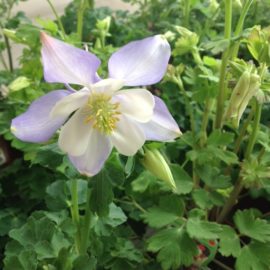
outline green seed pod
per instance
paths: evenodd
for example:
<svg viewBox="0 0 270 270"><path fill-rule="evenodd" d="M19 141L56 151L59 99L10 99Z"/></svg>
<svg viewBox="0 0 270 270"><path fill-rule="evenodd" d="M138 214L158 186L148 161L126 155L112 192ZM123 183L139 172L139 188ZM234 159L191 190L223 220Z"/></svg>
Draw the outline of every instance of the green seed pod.
<svg viewBox="0 0 270 270"><path fill-rule="evenodd" d="M226 116L227 119L231 119L234 126L238 128L240 120L248 104L252 97L256 94L259 89L260 83L260 76L249 71L245 71L240 78L236 86L235 87L231 96L229 106L227 111Z"/></svg>
<svg viewBox="0 0 270 270"><path fill-rule="evenodd" d="M168 183L171 187L176 188L173 176L169 167L165 159L160 152L156 149L152 149L144 148L145 152L144 157L141 161L141 162L145 168L158 178Z"/></svg>
<svg viewBox="0 0 270 270"><path fill-rule="evenodd" d="M239 125L239 123L240 119L243 113L252 97L256 94L259 89L260 85L260 76L256 74L251 74L250 77L250 82L248 90L239 107L237 117L237 121Z"/></svg>
<svg viewBox="0 0 270 270"><path fill-rule="evenodd" d="M250 82L250 72L248 71L244 71L233 90L229 103L229 106L227 110L226 117L228 119L236 117L238 112L238 109L242 101L248 90Z"/></svg>

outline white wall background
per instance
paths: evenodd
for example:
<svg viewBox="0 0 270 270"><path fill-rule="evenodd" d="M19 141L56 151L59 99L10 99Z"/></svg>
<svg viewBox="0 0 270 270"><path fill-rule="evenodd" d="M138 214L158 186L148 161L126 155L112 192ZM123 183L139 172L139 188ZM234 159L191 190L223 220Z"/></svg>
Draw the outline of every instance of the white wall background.
<svg viewBox="0 0 270 270"><path fill-rule="evenodd" d="M13 8L13 14L15 14L19 11L23 11L27 17L31 18L34 23L35 18L39 17L44 19L48 18L51 19L55 19L54 15L47 1L45 0L29 0L25 2L21 2ZM131 11L135 9L135 7L123 2L120 0L95 0L95 6L98 7L108 6L115 10L119 9L126 10L131 10ZM63 14L65 7L73 0L51 0L56 10L59 15ZM12 53L14 62L14 66L18 66L18 59L21 54L23 46L16 44L12 44ZM4 58L7 59L7 55L4 51ZM3 68L0 62L0 69Z"/></svg>

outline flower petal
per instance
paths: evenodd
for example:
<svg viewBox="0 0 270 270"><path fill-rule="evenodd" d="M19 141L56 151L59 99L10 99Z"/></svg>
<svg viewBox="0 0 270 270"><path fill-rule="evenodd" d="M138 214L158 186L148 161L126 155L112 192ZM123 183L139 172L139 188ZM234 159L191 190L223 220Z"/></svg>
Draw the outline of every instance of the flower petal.
<svg viewBox="0 0 270 270"><path fill-rule="evenodd" d="M68 116L73 112L78 109L82 107L87 103L90 92L87 88L83 88L82 90L75 92L74 92L70 95L62 99L58 102L56 103L51 112L51 117L60 116Z"/></svg>
<svg viewBox="0 0 270 270"><path fill-rule="evenodd" d="M109 78L110 79L107 79L101 80L90 87L90 88L92 92L101 93L105 93L110 95L112 94L116 91L122 88L124 84L125 83L121 80Z"/></svg>
<svg viewBox="0 0 270 270"><path fill-rule="evenodd" d="M41 33L42 51L42 59L44 70L44 77L47 82L55 82L77 84L86 86L93 83L97 81L96 72L100 64L100 61L95 55L81 49L72 46L66 43L51 37L43 32Z"/></svg>
<svg viewBox="0 0 270 270"><path fill-rule="evenodd" d="M108 138L101 134L96 130L95 129L91 129L87 148L84 154L80 156L69 156L69 158L72 163L77 169L81 174L84 174L88 176L92 176L98 173L102 168L105 162L109 156L112 149L112 146Z"/></svg>
<svg viewBox="0 0 270 270"><path fill-rule="evenodd" d="M79 156L84 154L87 148L90 135L92 127L91 128L91 124L85 122L85 117L84 108L82 108L74 113L71 117L61 129L59 138L58 143L62 151L66 152L70 155L75 156Z"/></svg>
<svg viewBox="0 0 270 270"><path fill-rule="evenodd" d="M116 127L115 131L111 134L110 139L112 143L120 153L127 156L131 156L135 154L143 145L145 141L145 136L142 130L136 122L123 115L121 115Z"/></svg>
<svg viewBox="0 0 270 270"><path fill-rule="evenodd" d="M22 141L38 143L47 141L64 122L67 118L67 116L50 117L50 113L52 109L58 101L64 98L72 93L71 91L63 90L57 90L49 93L34 101L30 106L26 112L13 119L11 125L11 130L14 135Z"/></svg>
<svg viewBox="0 0 270 270"><path fill-rule="evenodd" d="M149 122L153 115L154 107L155 103L153 95L148 91L144 89L129 89L127 90L123 90L116 92L114 96L113 97L113 101L119 102L120 104L120 112L128 116L137 121L142 122Z"/></svg>
<svg viewBox="0 0 270 270"><path fill-rule="evenodd" d="M170 56L171 53L170 46L166 40L161 35L157 35L152 37L146 38L142 40L136 41L131 42L121 48L111 56L108 63L109 73L111 78L120 79L124 80L126 86L131 86L148 85L159 82L165 74Z"/></svg>
<svg viewBox="0 0 270 270"><path fill-rule="evenodd" d="M155 103L154 114L151 120L147 123L140 124L140 126L143 130L145 134L147 140L162 141L171 141L180 136L181 132L176 122L171 115L167 108L165 104L159 97L155 96L154 95L155 101Z"/></svg>

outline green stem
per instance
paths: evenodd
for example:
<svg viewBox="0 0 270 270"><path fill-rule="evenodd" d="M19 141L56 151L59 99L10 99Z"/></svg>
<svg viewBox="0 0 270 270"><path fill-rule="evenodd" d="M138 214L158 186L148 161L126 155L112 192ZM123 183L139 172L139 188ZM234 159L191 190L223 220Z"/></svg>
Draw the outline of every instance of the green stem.
<svg viewBox="0 0 270 270"><path fill-rule="evenodd" d="M239 177L235 185L233 190L230 195L230 196L224 206L217 220L218 222L222 223L237 201L237 199L242 190L244 185L243 184L242 179ZM249 159L254 147L259 129L260 125L261 113L262 105L258 103L257 99L256 101L255 106L255 116L254 120L252 133L250 137L245 155L245 159Z"/></svg>
<svg viewBox="0 0 270 270"><path fill-rule="evenodd" d="M224 105L226 96L226 70L229 58L230 46L228 46L228 48L223 52L222 56L222 60L220 73L219 86L219 91L217 101L216 115L215 128L219 129L222 128L223 122ZM232 14L232 0L225 0L225 21L224 38L228 40L231 38L231 34Z"/></svg>
<svg viewBox="0 0 270 270"><path fill-rule="evenodd" d="M92 11L94 9L95 5L95 1L93 0L88 0L89 7Z"/></svg>
<svg viewBox="0 0 270 270"><path fill-rule="evenodd" d="M250 123L252 119L254 114L254 110L251 110L249 114L247 119L245 120L244 124L243 124L238 137L235 143L234 150L235 153L237 154L240 148L241 143L246 132L247 128Z"/></svg>
<svg viewBox="0 0 270 270"><path fill-rule="evenodd" d="M82 254L86 254L87 252L89 238L91 221L91 213L90 206L91 192L89 188L88 187L87 196L87 200L85 209L85 213L83 227L81 233L82 231L81 238L81 250Z"/></svg>
<svg viewBox="0 0 270 270"><path fill-rule="evenodd" d="M9 69L3 55L1 51L0 54L0 59L2 64L6 71L7 70Z"/></svg>
<svg viewBox="0 0 270 270"><path fill-rule="evenodd" d="M234 33L234 37L235 37L239 36L243 29L245 19L250 8L253 2L253 0L247 0L245 2L236 27ZM238 54L240 43L241 42L236 42L232 47L232 59L236 58Z"/></svg>
<svg viewBox="0 0 270 270"><path fill-rule="evenodd" d="M188 96L185 90L182 82L179 78L175 78L175 82L179 88L179 89L183 95L184 96L184 100L186 108L187 111L190 119L190 125L192 133L195 137L195 120L193 112L193 108L192 107Z"/></svg>
<svg viewBox="0 0 270 270"><path fill-rule="evenodd" d="M213 262L223 269L226 270L233 270L233 269L224 264L218 260L216 259L214 259Z"/></svg>
<svg viewBox="0 0 270 270"><path fill-rule="evenodd" d="M58 26L60 27L64 40L66 36L66 34L64 28L64 27L60 18L56 10L51 1L52 0L47 0L47 1L51 8L53 13L54 13L55 16L57 20L58 24Z"/></svg>
<svg viewBox="0 0 270 270"><path fill-rule="evenodd" d="M190 9L190 0L184 0L184 18L183 25L187 28L189 27L189 23Z"/></svg>
<svg viewBox="0 0 270 270"><path fill-rule="evenodd" d="M261 116L262 104L260 104L256 99L255 108L255 115L253 127L252 132L250 136L247 148L245 154L245 158L248 159L249 159L254 147L256 141L257 135L259 131L260 123Z"/></svg>
<svg viewBox="0 0 270 270"><path fill-rule="evenodd" d="M230 196L226 202L219 215L217 219L217 222L222 223L225 219L230 211L237 201L237 199L239 195L242 190L243 186L240 176L235 184L233 191L231 192Z"/></svg>
<svg viewBox="0 0 270 270"><path fill-rule="evenodd" d="M212 107L213 101L212 99L207 99L206 102L205 106L202 120L202 124L200 134L200 146L202 147L205 143L207 139L207 128L209 120L209 115Z"/></svg>
<svg viewBox="0 0 270 270"><path fill-rule="evenodd" d="M203 63L203 62L200 55L199 51L197 47L196 47L191 51L193 52L191 52L195 62L197 65L202 65Z"/></svg>
<svg viewBox="0 0 270 270"><path fill-rule="evenodd" d="M11 49L10 45L9 40L7 37L7 36L4 35L4 39L8 55L9 68L10 72L13 72L13 61L12 56Z"/></svg>
<svg viewBox="0 0 270 270"><path fill-rule="evenodd" d="M77 180L72 180L71 185L71 213L73 222L76 227L77 231L75 237L75 243L77 251L80 255L81 251L81 245L80 226L80 220L78 204L78 195Z"/></svg>
<svg viewBox="0 0 270 270"><path fill-rule="evenodd" d="M83 26L83 20L84 12L87 6L87 1L85 0L81 0L79 4L79 6L77 14L77 34L80 41L82 40Z"/></svg>

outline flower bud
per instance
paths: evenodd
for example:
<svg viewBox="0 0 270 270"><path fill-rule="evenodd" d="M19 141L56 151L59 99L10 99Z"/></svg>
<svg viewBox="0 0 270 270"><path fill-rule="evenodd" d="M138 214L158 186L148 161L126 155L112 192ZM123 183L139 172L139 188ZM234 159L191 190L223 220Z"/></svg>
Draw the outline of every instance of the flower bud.
<svg viewBox="0 0 270 270"><path fill-rule="evenodd" d="M168 183L171 187L176 188L173 176L169 166L168 165L165 159L160 152L156 149L152 149L144 148L145 152L144 157L141 161L141 162L145 168L158 178Z"/></svg>
<svg viewBox="0 0 270 270"><path fill-rule="evenodd" d="M237 84L233 90L229 103L229 106L227 110L226 117L227 119L231 119L234 126L238 127L241 117L248 104L252 97L256 94L259 89L260 83L260 77L256 74L252 73L249 71L244 71L239 80Z"/></svg>
<svg viewBox="0 0 270 270"><path fill-rule="evenodd" d="M100 31L105 31L107 33L109 30L111 22L111 17L108 16L102 20L98 20L96 24L97 29L102 30Z"/></svg>
<svg viewBox="0 0 270 270"><path fill-rule="evenodd" d="M30 85L30 81L27 77L21 76L18 77L8 85L8 87L12 93L13 92L18 91L23 89L29 86Z"/></svg>
<svg viewBox="0 0 270 270"><path fill-rule="evenodd" d="M199 41L199 39L198 35L194 32L189 31L187 28L176 26L175 28L177 32L182 36L176 40L175 47L173 51L173 55L178 56L183 55L187 53L192 52L197 45Z"/></svg>

